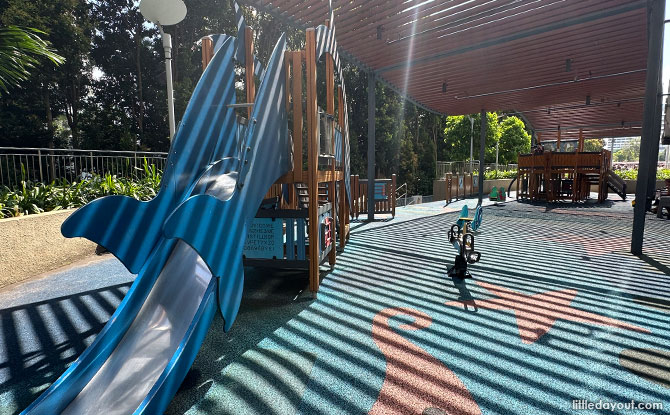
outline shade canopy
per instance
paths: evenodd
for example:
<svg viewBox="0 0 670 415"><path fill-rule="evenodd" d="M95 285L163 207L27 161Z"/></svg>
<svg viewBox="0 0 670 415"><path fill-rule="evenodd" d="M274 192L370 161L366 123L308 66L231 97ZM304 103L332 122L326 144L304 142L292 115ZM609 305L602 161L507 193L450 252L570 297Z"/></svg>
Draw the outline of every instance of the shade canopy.
<svg viewBox="0 0 670 415"><path fill-rule="evenodd" d="M543 139L556 138L560 127L562 139L577 138L580 127L585 138L639 135L642 118L647 46L646 0L473 0L469 1L333 0L334 18L339 46L343 56L363 69L375 71L377 77L418 105L433 112L451 115L475 113L483 109L490 111L518 111ZM329 2L312 0L243 0L246 4L302 28L322 25L329 14Z"/></svg>

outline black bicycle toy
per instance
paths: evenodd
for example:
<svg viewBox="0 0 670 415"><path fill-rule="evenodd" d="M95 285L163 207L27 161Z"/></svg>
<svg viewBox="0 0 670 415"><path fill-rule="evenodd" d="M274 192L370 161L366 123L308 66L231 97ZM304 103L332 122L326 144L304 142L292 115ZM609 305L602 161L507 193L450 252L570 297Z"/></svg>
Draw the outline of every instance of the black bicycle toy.
<svg viewBox="0 0 670 415"><path fill-rule="evenodd" d="M448 271L447 275L452 278L463 279L472 277L467 268L469 264L473 264L480 261L481 254L475 250L474 234L472 232L470 225L474 219L469 217L460 217L457 223L452 226L448 233L449 242L457 248L458 253L455 257L454 264ZM481 212L479 220L481 223Z"/></svg>

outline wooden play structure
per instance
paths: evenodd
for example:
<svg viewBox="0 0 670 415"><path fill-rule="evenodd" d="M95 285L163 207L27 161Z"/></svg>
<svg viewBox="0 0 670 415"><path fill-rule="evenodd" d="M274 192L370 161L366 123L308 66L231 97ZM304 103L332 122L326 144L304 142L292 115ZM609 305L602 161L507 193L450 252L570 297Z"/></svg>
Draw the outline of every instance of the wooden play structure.
<svg viewBox="0 0 670 415"><path fill-rule="evenodd" d="M445 177L446 195L445 199L447 204L455 200L464 199L478 194L479 190L479 176L472 174L447 174Z"/></svg>
<svg viewBox="0 0 670 415"><path fill-rule="evenodd" d="M269 189L252 225L245 244L244 264L252 266L309 270L309 288L314 293L318 292L320 281L319 266L327 261L332 268L336 261L336 243L343 249L349 236L349 208L345 180L348 169L348 143L346 97L343 85L335 86L337 60L333 31L326 25L307 29L304 50L285 52L285 84L289 131L292 136L293 170L284 175ZM255 85L253 49L253 30L246 26L244 35L246 103L236 104L238 120L250 116L255 96ZM325 65L325 111L317 101L317 65ZM214 54L213 40L206 36L202 41L202 62L204 70Z"/></svg>
<svg viewBox="0 0 670 415"><path fill-rule="evenodd" d="M542 200L552 202L561 200L584 201L589 197L592 186L596 187L598 195L598 201L602 203L607 197L609 187L625 199L626 191L626 184L610 169L611 159L611 151L603 150L599 152L554 152L548 151L538 154L520 154L518 160L518 174L516 183L517 199L527 199L531 201Z"/></svg>
<svg viewBox="0 0 670 415"><path fill-rule="evenodd" d="M396 205L396 176L394 173L390 179L375 179L374 200L374 204L375 214L391 214L394 218ZM358 219L360 214L368 214L368 179L360 179L358 175L351 175L352 205L351 217Z"/></svg>

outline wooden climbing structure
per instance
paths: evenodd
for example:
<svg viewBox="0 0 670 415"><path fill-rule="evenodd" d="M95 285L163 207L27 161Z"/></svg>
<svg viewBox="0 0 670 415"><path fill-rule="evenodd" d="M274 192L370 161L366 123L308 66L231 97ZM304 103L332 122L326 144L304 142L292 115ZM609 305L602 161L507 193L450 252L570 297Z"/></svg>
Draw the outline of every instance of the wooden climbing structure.
<svg viewBox="0 0 670 415"><path fill-rule="evenodd" d="M309 271L309 288L314 293L318 292L320 281L320 266L326 262L333 268L336 261L336 243L343 249L349 236L350 215L348 189L349 155L346 98L334 34L327 20L324 26L306 29L305 50L286 51L284 56L286 99L284 103L288 114L288 127L292 137L293 169L280 178L268 191L247 237L244 260L245 265L276 268L304 269ZM238 105L238 119L244 125L254 103L256 74L252 28L247 26L239 30L244 30L244 78L246 102ZM203 71L216 51L212 37L204 37L202 41L202 53ZM325 102L317 102L317 66L324 66ZM340 82L336 89L336 79Z"/></svg>
<svg viewBox="0 0 670 415"><path fill-rule="evenodd" d="M540 154L520 154L518 159L517 194L517 199L527 199L532 201L543 200L550 202L562 200L570 200L574 202L586 200L590 194L592 187L597 191L599 203L603 201L608 197L608 187L625 197L625 183L610 170L611 158L611 151L603 150L599 152L544 152Z"/></svg>

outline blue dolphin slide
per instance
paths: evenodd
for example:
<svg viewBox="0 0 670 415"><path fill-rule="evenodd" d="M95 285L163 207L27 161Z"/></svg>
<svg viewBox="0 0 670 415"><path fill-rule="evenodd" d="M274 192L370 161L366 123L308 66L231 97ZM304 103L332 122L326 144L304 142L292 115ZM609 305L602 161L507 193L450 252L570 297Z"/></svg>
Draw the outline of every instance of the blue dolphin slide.
<svg viewBox="0 0 670 415"><path fill-rule="evenodd" d="M287 125L285 102L285 35L277 42L267 66L260 76L260 83L248 125L239 125L231 104L235 103L235 81L234 60L241 58L239 38L221 35L216 40L216 53L196 86L171 147L159 193L152 201L144 202L121 196L109 196L94 201L76 211L61 227L66 237L85 237L107 248L132 272L138 275L119 307L90 346L23 414L154 414L163 413L192 364L218 307L223 317L225 331L229 329L236 317L242 296L243 278L242 251L247 231L266 192L277 179L292 168L292 147Z"/></svg>

